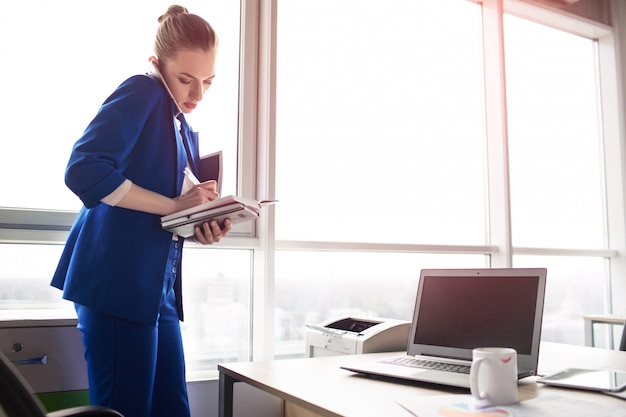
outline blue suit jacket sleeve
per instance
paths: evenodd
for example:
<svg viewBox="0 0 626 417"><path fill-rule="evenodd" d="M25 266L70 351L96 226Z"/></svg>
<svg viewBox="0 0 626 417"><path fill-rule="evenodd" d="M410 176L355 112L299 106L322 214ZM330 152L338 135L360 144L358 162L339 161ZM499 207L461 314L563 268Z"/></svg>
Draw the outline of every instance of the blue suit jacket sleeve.
<svg viewBox="0 0 626 417"><path fill-rule="evenodd" d="M135 76L125 81L104 103L96 116L86 129L83 135L75 144L67 167L65 180L68 187L82 200L86 207L92 208L99 204L100 200L115 190L128 177L132 168L127 165L131 162L135 163L141 159L141 155L135 155L131 158L131 153L143 147L140 141L146 139L144 128L154 121L155 114L166 119L156 123L173 135L173 117L165 111L170 105L165 97L166 107L164 103L163 90L155 79L144 76ZM174 197L177 190L171 188L167 190L158 190ZM149 158L153 152L147 152L144 157ZM149 184L138 184L148 188L153 188ZM130 178L133 182L137 182L138 178Z"/></svg>

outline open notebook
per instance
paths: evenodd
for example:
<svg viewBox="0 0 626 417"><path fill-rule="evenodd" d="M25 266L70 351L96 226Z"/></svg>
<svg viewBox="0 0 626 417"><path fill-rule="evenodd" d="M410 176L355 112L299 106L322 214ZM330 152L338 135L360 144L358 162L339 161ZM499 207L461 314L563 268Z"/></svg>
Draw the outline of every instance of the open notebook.
<svg viewBox="0 0 626 417"><path fill-rule="evenodd" d="M352 361L341 368L352 371L367 374L469 388L469 368L471 364L473 347L512 347L518 352L518 373L520 378L536 374L538 359L546 280L546 268L508 268L503 269L426 269L421 271L406 357L402 357L401 362L423 360L428 362L422 364L425 368L397 364L397 357L375 360ZM432 362L440 362L450 365L460 365L458 369L440 370L432 367Z"/></svg>

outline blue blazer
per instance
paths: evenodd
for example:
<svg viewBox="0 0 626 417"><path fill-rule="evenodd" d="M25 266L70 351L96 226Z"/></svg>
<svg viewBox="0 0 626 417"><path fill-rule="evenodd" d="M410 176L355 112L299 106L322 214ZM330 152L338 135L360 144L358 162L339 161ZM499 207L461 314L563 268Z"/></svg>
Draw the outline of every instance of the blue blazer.
<svg viewBox="0 0 626 417"><path fill-rule="evenodd" d="M65 183L84 203L70 232L51 285L63 290L64 298L89 307L103 313L145 324L156 324L164 281L164 275L172 234L163 230L160 225L160 216L107 205L100 201L128 179L137 185L169 197L179 196L182 186L187 157L175 119L178 109L160 81L149 75L136 75L123 82L104 103L81 137L74 145L65 175ZM183 120L191 156L190 164L197 177L199 157L198 137ZM182 321L181 275L179 266L175 285L179 315Z"/></svg>

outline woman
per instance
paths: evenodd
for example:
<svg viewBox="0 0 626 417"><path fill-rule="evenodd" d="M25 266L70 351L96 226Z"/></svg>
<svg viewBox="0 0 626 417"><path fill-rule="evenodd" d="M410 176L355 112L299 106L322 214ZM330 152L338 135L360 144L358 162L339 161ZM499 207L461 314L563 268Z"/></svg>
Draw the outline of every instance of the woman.
<svg viewBox="0 0 626 417"><path fill-rule="evenodd" d="M181 255L183 240L160 228L159 217L218 198L215 182L198 183L185 177L190 170L197 176L199 157L198 138L185 121L184 114L191 113L202 99L214 78L217 38L209 23L180 6L171 6L160 19L155 41L155 55L149 58L156 69L155 74L133 76L121 84L106 101L73 148L66 172L66 184L85 203L72 228L51 285L63 290L63 297L75 303L79 328L82 332L88 371L91 403L117 409L127 417L167 416L186 417L189 413L179 319L183 318L181 291ZM222 228L213 221L196 228L194 238L203 245L218 242L231 230L231 223L227 220Z"/></svg>

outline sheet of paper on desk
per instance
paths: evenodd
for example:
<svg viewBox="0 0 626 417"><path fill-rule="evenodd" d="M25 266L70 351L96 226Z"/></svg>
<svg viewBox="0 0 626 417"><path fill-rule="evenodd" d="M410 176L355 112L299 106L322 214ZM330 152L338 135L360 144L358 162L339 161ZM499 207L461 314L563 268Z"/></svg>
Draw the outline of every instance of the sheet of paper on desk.
<svg viewBox="0 0 626 417"><path fill-rule="evenodd" d="M471 395L418 396L409 398L396 399L396 402L410 414L421 417L466 417L550 417L557 416L580 417L600 416L607 417L626 417L626 408L616 408L584 400L575 399L554 394L550 394L509 406L489 406L479 405Z"/></svg>

